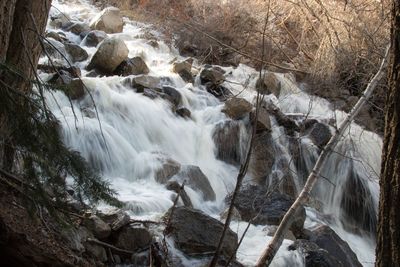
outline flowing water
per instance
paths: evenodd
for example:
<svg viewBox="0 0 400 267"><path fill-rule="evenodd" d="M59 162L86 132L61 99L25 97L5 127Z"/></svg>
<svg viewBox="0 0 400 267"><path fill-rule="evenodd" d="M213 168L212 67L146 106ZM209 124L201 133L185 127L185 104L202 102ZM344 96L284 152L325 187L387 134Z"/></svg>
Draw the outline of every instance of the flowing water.
<svg viewBox="0 0 400 267"><path fill-rule="evenodd" d="M224 104L207 92L197 79L194 84L187 84L176 74L172 72L171 62L175 59L183 59L174 48L169 47L160 40L158 49L153 47L141 36L151 30L148 25L127 20L122 33L111 35L123 38L129 49L129 57L141 56L149 67L149 75L161 77L163 82L178 89L183 98L183 105L190 110L192 119L186 119L176 116L171 110L170 103L162 99L151 99L122 85L122 78L117 76L97 78L85 77L87 61L76 64L83 69L82 79L92 95L95 105L89 95L78 101L73 101L73 110L67 97L61 92L48 93L46 99L52 111L61 123L65 143L82 154L94 166L101 170L104 178L110 181L122 201L128 203L129 211L135 218L159 219L173 204L174 193L155 181L154 173L161 165L161 160L167 156L182 164L199 166L207 177L216 195L216 201L204 201L201 194L193 188L186 188L194 207L218 219L225 208L224 199L233 189L239 168L216 159L216 147L211 136L217 124L228 119L221 111ZM352 234L346 226L347 221L341 203L343 196L348 191L347 178L352 176L368 194L369 201L365 201L366 209L375 217L379 192L377 179L380 163L381 139L375 134L364 130L359 126L353 123L322 172L325 179L320 180L314 194L323 205L319 213L312 207L307 208L306 228L312 229L317 224L328 224L351 246L364 266L374 266L374 240L366 235ZM326 122L336 118L339 123L347 115L343 112L334 110L327 101L304 93L301 85L296 84L289 74L277 74L283 87L279 99L271 95L265 100L274 103L286 114L293 115L306 114L310 117ZM285 159L293 170L297 191L302 187L300 181L307 172L311 170L318 154L318 149L306 138L300 138L302 166L294 165L289 152L289 139L272 117L274 148L277 158ZM266 235L265 226L251 226L237 254L238 261L252 267L270 238ZM243 90L243 84L249 83L249 88L253 88L258 74L255 70L244 65L234 68L224 68L227 74L226 79L236 83L225 83L231 91L250 101L254 101L255 93L252 89ZM100 11L86 2L54 1L51 13L61 11L74 18L88 22ZM302 256L296 252L286 250L291 241L285 240L273 262L272 266L304 266ZM248 223L234 221L230 228L241 236ZM281 175L281 171L277 165L272 168L271 178ZM79 43L80 37L65 31L69 39ZM187 264L195 266L198 262L192 259L185 259ZM97 49L84 47L91 57ZM242 134L243 143L249 136ZM154 36L163 37L153 31ZM195 62L194 67L200 68ZM47 61L42 57L41 62Z"/></svg>

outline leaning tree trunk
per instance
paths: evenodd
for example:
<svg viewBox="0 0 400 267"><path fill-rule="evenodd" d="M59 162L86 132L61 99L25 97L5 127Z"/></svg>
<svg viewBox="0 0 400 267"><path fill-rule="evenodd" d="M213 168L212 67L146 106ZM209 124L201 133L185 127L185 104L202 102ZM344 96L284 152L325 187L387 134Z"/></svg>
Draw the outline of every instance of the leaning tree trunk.
<svg viewBox="0 0 400 267"><path fill-rule="evenodd" d="M381 189L379 210L378 233L376 255L376 267L396 266L400 266L400 211L398 206L400 202L400 0L394 0L392 8L391 51L391 63L389 71L389 87L386 98L385 132L383 149L381 173L380 184Z"/></svg>
<svg viewBox="0 0 400 267"><path fill-rule="evenodd" d="M8 95L7 90L15 90L23 94L28 94L32 87L32 85L30 81L36 71L36 68L41 51L41 47L39 37L44 32L51 4L51 0L0 0L0 62L3 66L0 70L0 88L1 98ZM9 114L0 108L0 168L7 170L11 170L14 160L14 153L12 137L12 129L7 129L8 121L13 119L14 114ZM19 73L18 75L4 69L5 66Z"/></svg>

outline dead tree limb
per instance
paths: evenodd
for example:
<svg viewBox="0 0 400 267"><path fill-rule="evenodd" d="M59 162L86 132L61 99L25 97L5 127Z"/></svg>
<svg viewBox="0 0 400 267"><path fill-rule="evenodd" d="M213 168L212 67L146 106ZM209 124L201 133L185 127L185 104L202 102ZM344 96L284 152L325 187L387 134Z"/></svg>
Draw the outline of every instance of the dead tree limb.
<svg viewBox="0 0 400 267"><path fill-rule="evenodd" d="M371 96L378 83L384 75L384 70L387 64L389 48L388 48L378 71L369 83L362 95L356 104L346 118L340 125L336 132L329 141L322 151L313 169L309 175L303 188L299 195L287 212L283 218L278 228L273 237L259 258L256 265L258 267L269 266L281 245L285 234L291 225L294 219L294 216L302 204L306 202L315 184L320 176L320 173L330 155L343 134L367 101Z"/></svg>

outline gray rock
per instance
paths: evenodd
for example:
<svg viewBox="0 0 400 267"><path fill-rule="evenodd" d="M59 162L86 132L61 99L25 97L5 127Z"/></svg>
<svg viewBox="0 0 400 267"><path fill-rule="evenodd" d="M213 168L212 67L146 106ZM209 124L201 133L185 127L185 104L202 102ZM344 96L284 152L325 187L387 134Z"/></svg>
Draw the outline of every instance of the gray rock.
<svg viewBox="0 0 400 267"><path fill-rule="evenodd" d="M180 76L185 82L192 83L194 82L194 79L191 71L192 67L192 59L187 60L181 61L180 61L173 63L173 72L174 72L180 75Z"/></svg>
<svg viewBox="0 0 400 267"><path fill-rule="evenodd" d="M88 242L85 243L85 248L88 254L92 256L98 260L102 262L106 262L108 259L106 251L102 246Z"/></svg>
<svg viewBox="0 0 400 267"><path fill-rule="evenodd" d="M202 213L202 212L185 207L177 207L174 211L171 221L171 226L168 235L173 237L176 244L184 253L193 256L198 255L200 256L205 253L211 253L215 251L221 233L223 228L223 224L217 220ZM222 247L222 254L226 257L230 257L235 251L238 240L236 233L228 229Z"/></svg>
<svg viewBox="0 0 400 267"><path fill-rule="evenodd" d="M247 185L240 190L234 203L234 207L238 210L243 220L248 221L252 220L252 223L258 225L279 225L283 217L294 202L294 198L287 195L276 192L268 192L267 188L253 185ZM302 232L306 215L304 207L301 207L299 211L295 215L295 219L290 228L294 235L296 236ZM231 200L231 195L227 197L228 204Z"/></svg>
<svg viewBox="0 0 400 267"><path fill-rule="evenodd" d="M111 230L110 226L97 216L96 215L92 215L89 217L84 219L83 221L83 225L93 233L96 238L100 239L104 239L110 236L111 232Z"/></svg>
<svg viewBox="0 0 400 267"><path fill-rule="evenodd" d="M90 24L90 28L103 31L107 33L118 33L122 32L124 24L121 14L119 9L115 7L109 7L105 9L92 20Z"/></svg>
<svg viewBox="0 0 400 267"><path fill-rule="evenodd" d="M62 43L66 41L67 39L64 35L58 32L52 31L50 31L46 33L46 38L52 38L57 41Z"/></svg>
<svg viewBox="0 0 400 267"><path fill-rule="evenodd" d="M234 97L227 100L226 101L224 107L222 111L223 112L227 115L233 119L238 120L243 118L249 114L252 110L253 109L253 105L243 98Z"/></svg>
<svg viewBox="0 0 400 267"><path fill-rule="evenodd" d="M112 231L117 231L130 223L130 216L125 212L120 209L114 209L106 212L100 213L98 216L105 222L110 225Z"/></svg>
<svg viewBox="0 0 400 267"><path fill-rule="evenodd" d="M270 116L268 111L265 107L261 106L259 109L258 113L257 128L257 133L261 133L266 131L269 132L272 130ZM250 113L250 118L253 124L254 124L256 115L255 111L254 111Z"/></svg>
<svg viewBox="0 0 400 267"><path fill-rule="evenodd" d="M329 126L325 124L321 123L318 122L313 124L310 129L308 129L306 133L308 137L309 137L316 146L320 147L324 147L328 142L332 136Z"/></svg>
<svg viewBox="0 0 400 267"><path fill-rule="evenodd" d="M70 56L73 62L78 62L85 61L89 56L87 52L82 48L78 45L71 43L64 43L65 48L67 52Z"/></svg>
<svg viewBox="0 0 400 267"><path fill-rule="evenodd" d="M180 117L187 118L191 118L191 114L190 110L184 107L180 107L182 108L178 108L176 111L176 114L180 116Z"/></svg>
<svg viewBox="0 0 400 267"><path fill-rule="evenodd" d="M297 250L304 256L305 262L305 267L346 267L339 260L335 258L331 255L326 250L322 249L315 243L304 239L299 239L289 246L288 250Z"/></svg>
<svg viewBox="0 0 400 267"><path fill-rule="evenodd" d="M82 226L81 226L77 228L72 227L70 228L63 228L61 232L61 236L65 239L66 243L66 245L74 251L80 252L81 253L85 251L85 248L83 244L89 237L93 237L93 234L86 228Z"/></svg>
<svg viewBox="0 0 400 267"><path fill-rule="evenodd" d="M163 86L162 89L163 93L167 95L168 96L167 99L177 108L180 104L182 100L182 97L179 91L175 88L171 86Z"/></svg>
<svg viewBox="0 0 400 267"><path fill-rule="evenodd" d="M137 249L141 249L145 248L150 245L152 241L152 237L150 233L147 228L146 228L141 224L136 223L125 226L117 235L115 245L116 247L131 251L136 251Z"/></svg>
<svg viewBox="0 0 400 267"><path fill-rule="evenodd" d="M359 262L355 253L351 249L348 244L339 237L329 226L323 225L312 231L312 233L310 237L310 241L314 242L316 244L321 248L325 250L333 257L341 262L343 266L354 267L362 267L361 263Z"/></svg>
<svg viewBox="0 0 400 267"><path fill-rule="evenodd" d="M50 16L50 23L49 23L51 27L58 28L64 28L69 24L71 23L69 16L68 16L65 14L60 12L60 13L55 14Z"/></svg>
<svg viewBox="0 0 400 267"><path fill-rule="evenodd" d="M156 170L155 175L155 179L158 183L165 184L175 175L181 170L181 164L178 162L170 158L167 158L162 160L162 164L160 169Z"/></svg>
<svg viewBox="0 0 400 267"><path fill-rule="evenodd" d="M174 181L170 181L166 184L166 188L171 191L173 191L180 194L180 197L182 201L185 206L191 208L193 207L191 201L184 188L182 189L181 190L181 186L178 182Z"/></svg>
<svg viewBox="0 0 400 267"><path fill-rule="evenodd" d="M85 23L80 22L76 22L66 28L66 30L71 32L77 35L81 35L83 33L89 32L90 30L90 26Z"/></svg>
<svg viewBox="0 0 400 267"><path fill-rule="evenodd" d="M95 47L105 39L109 36L103 31L93 30L88 33L82 41L81 44L82 45L90 47Z"/></svg>
<svg viewBox="0 0 400 267"><path fill-rule="evenodd" d="M162 92L160 85L161 79L158 77L151 76L145 75L141 75L131 78L126 78L123 82L123 84L130 86L132 88L136 89L137 92L144 92L144 89L147 88L154 89L158 89L158 91Z"/></svg>
<svg viewBox="0 0 400 267"><path fill-rule="evenodd" d="M122 62L116 69L114 72L115 75L124 76L135 75L144 74L148 74L149 72L149 68L141 57L135 57L133 58L127 59Z"/></svg>
<svg viewBox="0 0 400 267"><path fill-rule="evenodd" d="M181 171L177 175L172 178L181 183L186 180L186 186L187 186L198 192L201 192L203 196L206 201L215 201L216 197L215 192L214 192L208 179L198 166L190 165L185 165L187 166L182 166Z"/></svg>
<svg viewBox="0 0 400 267"><path fill-rule="evenodd" d="M225 79L224 75L224 71L218 67L215 67L207 66L201 71L200 76L200 80L202 85L205 85L207 91L212 94L216 97L223 101L225 100L233 94L226 88L222 86L222 82L223 83Z"/></svg>
<svg viewBox="0 0 400 267"><path fill-rule="evenodd" d="M212 136L213 138L216 149L216 154L217 158L231 164L236 165L240 165L241 161L244 152L241 145L240 126L240 122L228 120L228 121L221 122L216 125Z"/></svg>
<svg viewBox="0 0 400 267"><path fill-rule="evenodd" d="M269 185L265 183L267 183L269 174L271 173L272 167L275 161L275 152L274 145L271 134L268 132L262 132L264 133L257 134L253 142L253 149L250 160L249 167L249 172L252 176L255 182L261 185Z"/></svg>
<svg viewBox="0 0 400 267"><path fill-rule="evenodd" d="M114 71L128 56L129 51L124 41L115 37L111 37L106 39L100 44L98 49L91 60L90 64L88 66L88 70L97 69L106 73L113 73Z"/></svg>
<svg viewBox="0 0 400 267"><path fill-rule="evenodd" d="M277 77L276 77L275 73L269 72L267 72L263 78L262 80L258 79L256 85L257 90L260 90L260 93L265 94L273 94L277 97L279 97L281 89L281 84Z"/></svg>
<svg viewBox="0 0 400 267"><path fill-rule="evenodd" d="M49 57L53 59L58 59L64 61L64 57L67 53L64 44L52 38L47 38L47 41L43 43L44 45L44 54Z"/></svg>
<svg viewBox="0 0 400 267"><path fill-rule="evenodd" d="M59 87L57 88L61 90L72 100L76 100L82 98L85 94L85 86L81 79L79 78L73 78L68 72L63 70L59 70L59 72L53 75L48 82L57 86Z"/></svg>

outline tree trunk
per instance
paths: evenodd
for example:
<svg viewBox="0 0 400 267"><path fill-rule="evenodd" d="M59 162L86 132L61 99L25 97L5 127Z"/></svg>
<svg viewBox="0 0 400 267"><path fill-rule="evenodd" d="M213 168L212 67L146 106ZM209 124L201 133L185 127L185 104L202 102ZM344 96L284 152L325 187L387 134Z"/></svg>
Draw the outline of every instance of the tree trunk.
<svg viewBox="0 0 400 267"><path fill-rule="evenodd" d="M380 267L393 266L400 266L400 211L398 206L400 202L400 106L400 0L394 0L392 8L391 51L391 63L389 71L389 87L386 98L385 132L384 137L380 185L381 190L380 197L377 245L376 254L376 266Z"/></svg>
<svg viewBox="0 0 400 267"><path fill-rule="evenodd" d="M39 39L44 32L51 4L51 0L0 0L0 63L17 71L20 75L7 71L2 68L0 71L0 90L2 90L1 97L7 95L7 90L16 90L25 94L29 93L32 87L31 79L36 71L36 67L41 53L41 47ZM12 120L13 114L8 114L0 109L0 168L7 170L11 170L14 160L14 152L12 138L12 129L7 129L8 121Z"/></svg>

